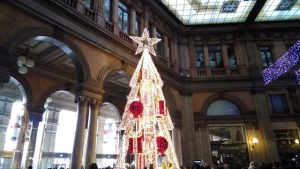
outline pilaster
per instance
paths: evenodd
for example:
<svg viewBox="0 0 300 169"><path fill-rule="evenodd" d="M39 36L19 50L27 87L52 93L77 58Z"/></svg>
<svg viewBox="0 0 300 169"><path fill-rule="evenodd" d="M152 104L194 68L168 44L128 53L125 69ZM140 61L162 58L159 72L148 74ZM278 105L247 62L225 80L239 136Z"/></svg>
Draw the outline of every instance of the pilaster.
<svg viewBox="0 0 300 169"><path fill-rule="evenodd" d="M186 144L184 148L182 148L183 163L183 165L187 167L191 167L192 163L193 159L194 161L195 147L195 142L194 144L195 139L194 137L195 133L194 120L194 116L192 110L192 98L190 93L181 93L180 100L181 98L182 108L182 124L183 122L182 129L182 142L188 143L190 144Z"/></svg>

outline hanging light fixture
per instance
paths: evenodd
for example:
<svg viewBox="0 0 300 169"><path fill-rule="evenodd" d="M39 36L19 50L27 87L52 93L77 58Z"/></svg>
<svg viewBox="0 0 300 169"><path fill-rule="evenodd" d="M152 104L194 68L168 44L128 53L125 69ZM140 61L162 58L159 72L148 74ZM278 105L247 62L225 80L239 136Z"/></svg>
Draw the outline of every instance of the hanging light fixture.
<svg viewBox="0 0 300 169"><path fill-rule="evenodd" d="M28 70L28 68L32 68L35 64L35 63L32 59L28 58L29 59L25 58L28 57L29 49L29 40L26 48L25 53L26 54L18 56L17 60L17 64L19 67L18 69L19 73L24 74L26 74Z"/></svg>

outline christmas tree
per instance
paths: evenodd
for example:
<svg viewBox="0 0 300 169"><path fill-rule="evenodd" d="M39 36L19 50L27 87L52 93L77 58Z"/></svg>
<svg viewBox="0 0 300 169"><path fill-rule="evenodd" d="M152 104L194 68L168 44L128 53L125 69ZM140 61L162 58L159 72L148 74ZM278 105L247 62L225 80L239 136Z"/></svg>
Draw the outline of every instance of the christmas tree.
<svg viewBox="0 0 300 169"><path fill-rule="evenodd" d="M129 165L134 165L135 169L141 169L148 168L152 169L161 168L165 169L169 168L180 169L175 150L172 143L169 131L173 129L173 124L171 120L162 90L163 83L150 55L151 52L154 56L156 55L153 46L160 41L160 39L154 38L149 38L149 32L145 27L142 37L129 37L139 44L135 54L143 53L139 61L136 69L130 82L131 91L128 96L128 100L125 109L120 126L120 129L124 131L122 138L120 152L117 161L116 167L119 169L124 169L129 167Z"/></svg>

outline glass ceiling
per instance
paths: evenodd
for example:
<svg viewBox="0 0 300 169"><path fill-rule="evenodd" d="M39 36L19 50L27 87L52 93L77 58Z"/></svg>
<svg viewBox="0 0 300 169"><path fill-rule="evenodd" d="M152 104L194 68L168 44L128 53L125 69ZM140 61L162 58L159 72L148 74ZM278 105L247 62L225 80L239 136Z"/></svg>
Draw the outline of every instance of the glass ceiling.
<svg viewBox="0 0 300 169"><path fill-rule="evenodd" d="M255 21L275 21L290 20L299 19L300 17L300 0L267 0L267 1L262 9L258 15Z"/></svg>
<svg viewBox="0 0 300 169"><path fill-rule="evenodd" d="M231 23L235 23L244 22L247 18L256 1L257 0L161 0L162 3L183 23L188 25L199 24L212 24Z"/></svg>
<svg viewBox="0 0 300 169"><path fill-rule="evenodd" d="M249 14L255 6L256 0L160 0L183 24L189 25L212 24L235 23L240 23L245 22ZM258 15L255 19L255 21L277 21L299 19L300 17L300 0L267 0L261 11L257 11Z"/></svg>

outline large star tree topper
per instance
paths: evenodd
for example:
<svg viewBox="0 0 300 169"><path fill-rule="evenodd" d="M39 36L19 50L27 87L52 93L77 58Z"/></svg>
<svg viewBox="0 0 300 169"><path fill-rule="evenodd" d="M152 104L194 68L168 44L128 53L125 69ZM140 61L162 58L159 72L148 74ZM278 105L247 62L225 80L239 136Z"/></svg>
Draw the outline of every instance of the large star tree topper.
<svg viewBox="0 0 300 169"><path fill-rule="evenodd" d="M138 42L138 47L135 53L135 54L139 54L140 53L146 49L148 49L150 53L154 55L155 57L156 55L153 45L159 42L160 40L161 42L161 39L155 38L151 38L149 37L149 33L147 29L145 28L143 32L142 37L130 36L130 38L136 42L137 44Z"/></svg>

